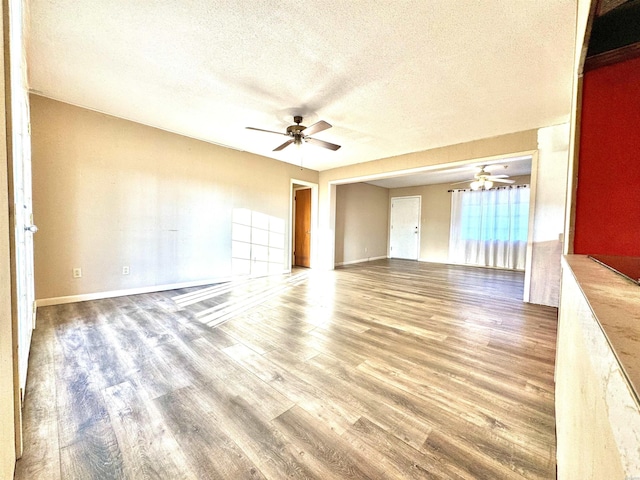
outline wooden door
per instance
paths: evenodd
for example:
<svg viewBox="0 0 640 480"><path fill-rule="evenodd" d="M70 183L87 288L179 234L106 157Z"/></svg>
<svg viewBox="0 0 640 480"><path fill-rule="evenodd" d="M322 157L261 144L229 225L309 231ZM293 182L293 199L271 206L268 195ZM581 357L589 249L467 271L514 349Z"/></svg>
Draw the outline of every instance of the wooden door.
<svg viewBox="0 0 640 480"><path fill-rule="evenodd" d="M294 266L310 267L311 224L311 189L305 189L295 191L295 232L294 255Z"/></svg>

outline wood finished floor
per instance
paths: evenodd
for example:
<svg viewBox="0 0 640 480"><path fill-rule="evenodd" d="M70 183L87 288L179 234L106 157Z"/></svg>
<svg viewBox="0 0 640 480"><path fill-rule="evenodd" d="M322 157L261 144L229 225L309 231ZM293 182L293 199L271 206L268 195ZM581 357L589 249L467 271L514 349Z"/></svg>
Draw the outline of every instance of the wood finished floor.
<svg viewBox="0 0 640 480"><path fill-rule="evenodd" d="M33 340L25 405L25 453L16 468L16 479L324 479L470 479L555 478L554 388L553 379L557 309L522 303L523 274L515 272L389 260L342 268L332 272L298 271L292 277L237 283L230 290L219 287L155 293L40 308ZM225 313L210 321L211 312Z"/></svg>

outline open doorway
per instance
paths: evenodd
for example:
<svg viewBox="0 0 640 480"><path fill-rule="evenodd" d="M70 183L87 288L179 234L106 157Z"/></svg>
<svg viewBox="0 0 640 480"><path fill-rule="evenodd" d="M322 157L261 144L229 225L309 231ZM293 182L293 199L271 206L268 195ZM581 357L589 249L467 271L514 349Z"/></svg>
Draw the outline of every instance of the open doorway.
<svg viewBox="0 0 640 480"><path fill-rule="evenodd" d="M294 267L313 268L314 264L314 257L316 250L316 233L318 202L318 188L317 184L292 179L290 219L290 244L291 248L290 265Z"/></svg>
<svg viewBox="0 0 640 480"><path fill-rule="evenodd" d="M396 258L415 258L413 251L409 254L398 252L399 246L394 245L391 232L391 224L396 223L391 217L390 204L395 197L404 197L419 196L421 199L420 222L412 226L411 234L418 239L417 257L420 261L436 263L450 263L451 190L470 186L479 165L501 166L502 170L496 173L502 175L502 171L506 171L510 180L514 180L514 184L525 183L531 185L531 199L529 212L529 237L526 242L525 275L525 301L528 301L528 282L531 275L531 242L532 222L535 203L535 192L537 164L537 151L526 151L516 153L423 167L409 171L389 172L338 180L330 182L330 194L333 190L337 192L349 185L373 186L385 188L388 193L386 204L389 211L389 228L387 237L389 244L388 256ZM351 239L337 237L345 234L339 222L342 211L347 211L352 207L337 195L330 195L328 231L334 232L333 251L326 254L328 258L332 252L336 261L331 267L349 262L342 259L342 251L351 248Z"/></svg>
<svg viewBox="0 0 640 480"><path fill-rule="evenodd" d="M295 191L294 200L294 219L295 223L294 234L293 266L304 267L310 268L311 240L311 188L302 188Z"/></svg>

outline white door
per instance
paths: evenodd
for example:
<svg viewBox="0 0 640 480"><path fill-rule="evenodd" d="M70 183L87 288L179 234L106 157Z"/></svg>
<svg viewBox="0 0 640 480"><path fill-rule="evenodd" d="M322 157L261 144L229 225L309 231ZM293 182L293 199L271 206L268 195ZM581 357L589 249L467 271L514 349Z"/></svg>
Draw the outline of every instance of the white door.
<svg viewBox="0 0 640 480"><path fill-rule="evenodd" d="M410 197L395 197L391 199L390 253L390 257L395 258L417 260L419 256L420 230L421 196L412 196Z"/></svg>
<svg viewBox="0 0 640 480"><path fill-rule="evenodd" d="M10 111L12 131L11 140L11 160L13 196L14 245L15 285L14 299L16 306L18 375L21 401L24 395L32 331L35 326L34 297L33 233L37 230L33 224L32 200L30 118L24 56L23 31L23 3L19 0L10 0L9 57L9 79L11 87L10 103L6 106Z"/></svg>
<svg viewBox="0 0 640 480"><path fill-rule="evenodd" d="M30 137L28 131L22 128L24 124L28 124L28 107L22 98L17 112L14 108L13 137L13 165L15 228L16 286L18 341L18 366L21 398L23 396L26 384L27 370L32 331L35 327L34 304L34 296L33 234L37 229L33 224L32 201Z"/></svg>

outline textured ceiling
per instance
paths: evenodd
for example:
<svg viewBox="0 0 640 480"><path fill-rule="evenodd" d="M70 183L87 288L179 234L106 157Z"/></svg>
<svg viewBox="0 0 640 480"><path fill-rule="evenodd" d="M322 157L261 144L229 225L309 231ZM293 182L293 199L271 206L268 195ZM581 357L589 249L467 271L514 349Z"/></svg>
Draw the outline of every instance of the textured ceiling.
<svg viewBox="0 0 640 480"><path fill-rule="evenodd" d="M470 183L481 166L485 166L485 170L489 171L493 174L498 175L504 174L510 177L530 175L532 166L532 157L528 155L518 157L487 161L455 167L431 168L419 173L413 172L409 174L390 176L381 179L371 180L366 183L386 188L398 188L438 184L451 184L457 182L467 181ZM469 183L452 186L452 188L469 188Z"/></svg>
<svg viewBox="0 0 640 480"><path fill-rule="evenodd" d="M28 66L30 90L42 95L203 140L294 163L301 161L294 147L272 153L286 138L244 129L248 126L284 132L295 114L303 115L307 126L323 118L334 127L313 137L342 145L336 152L305 144L302 152L304 167L320 170L568 121L570 108L576 0L500 0L480 2L476 0L326 0L322 1L122 0L29 0Z"/></svg>

